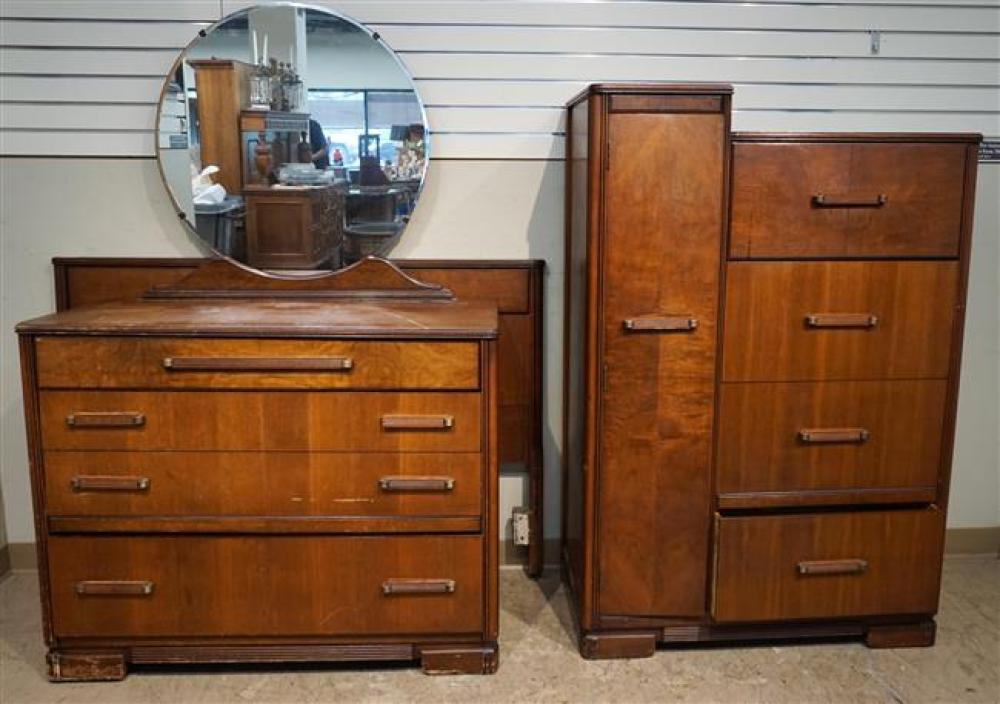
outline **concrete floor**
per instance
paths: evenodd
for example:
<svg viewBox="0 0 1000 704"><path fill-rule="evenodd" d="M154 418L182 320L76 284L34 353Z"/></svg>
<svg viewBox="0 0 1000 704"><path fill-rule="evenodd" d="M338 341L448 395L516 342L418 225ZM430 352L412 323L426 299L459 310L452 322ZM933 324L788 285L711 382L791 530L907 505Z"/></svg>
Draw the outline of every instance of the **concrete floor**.
<svg viewBox="0 0 1000 704"><path fill-rule="evenodd" d="M661 650L652 658L629 661L585 661L577 655L565 593L554 574L535 584L515 569L502 572L500 668L494 676L427 677L416 668L340 666L275 670L138 671L119 683L49 684L44 676L37 583L34 573L13 574L0 583L0 701L9 704L28 702L131 702L443 702L671 702L1000 702L1000 560L987 556L949 558L946 562L937 644L934 648L872 651L858 643L705 648Z"/></svg>

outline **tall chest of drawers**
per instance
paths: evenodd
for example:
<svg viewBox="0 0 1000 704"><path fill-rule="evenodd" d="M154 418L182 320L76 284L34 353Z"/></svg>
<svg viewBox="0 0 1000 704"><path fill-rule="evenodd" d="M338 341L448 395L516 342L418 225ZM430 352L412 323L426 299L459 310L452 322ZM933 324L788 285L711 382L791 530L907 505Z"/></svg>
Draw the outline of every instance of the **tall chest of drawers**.
<svg viewBox="0 0 1000 704"><path fill-rule="evenodd" d="M569 116L564 563L578 613L582 652L589 657L648 656L658 643L840 635L861 635L871 647L933 644L955 416L979 135L728 133L728 87L618 84L593 87L571 104Z"/></svg>
<svg viewBox="0 0 1000 704"><path fill-rule="evenodd" d="M496 310L490 306L452 301L276 300L147 300L80 308L25 323L19 326L50 677L57 680L122 678L131 663L419 660L427 672L491 672L496 668L497 604Z"/></svg>

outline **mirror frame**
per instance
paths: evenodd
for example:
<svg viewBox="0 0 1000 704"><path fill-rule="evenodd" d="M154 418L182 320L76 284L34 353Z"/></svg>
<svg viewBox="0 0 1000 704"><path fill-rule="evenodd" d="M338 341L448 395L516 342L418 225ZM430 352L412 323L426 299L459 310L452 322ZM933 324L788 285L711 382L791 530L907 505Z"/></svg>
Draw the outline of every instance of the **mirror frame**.
<svg viewBox="0 0 1000 704"><path fill-rule="evenodd" d="M155 160L162 184L179 219L183 222L189 237L198 248L213 258L227 261L249 272L269 278L285 279L293 281L322 278L344 270L352 265L343 266L339 269L305 270L294 272L288 270L276 271L256 268L219 252L202 239L182 208L168 182L163 169L159 136L163 102L172 78L181 67L190 50L213 31L236 17L247 15L253 10L261 8L286 7L313 11L336 17L353 25L364 32L390 55L402 74L411 85L417 99L424 128L425 159L419 185L416 191L413 209L403 220L404 225L397 234L388 241L376 256L380 258L387 258L389 251L396 246L405 233L412 219L412 213L419 205L430 166L432 133L428 120L425 104L418 90L412 75L396 53L377 32L350 16L328 8L289 0L281 0L276 2L260 3L241 8L198 30L197 35L181 49L165 77L155 106L156 114L153 131Z"/></svg>

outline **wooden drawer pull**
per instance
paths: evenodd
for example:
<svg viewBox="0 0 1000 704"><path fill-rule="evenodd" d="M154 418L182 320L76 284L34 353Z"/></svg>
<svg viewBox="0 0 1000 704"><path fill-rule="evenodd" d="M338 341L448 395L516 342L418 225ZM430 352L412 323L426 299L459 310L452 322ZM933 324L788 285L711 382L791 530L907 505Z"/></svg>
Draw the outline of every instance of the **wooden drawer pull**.
<svg viewBox="0 0 1000 704"><path fill-rule="evenodd" d="M452 477L440 476L387 476L379 479L379 486L381 490L389 492L427 492L450 491L454 489L455 481Z"/></svg>
<svg viewBox="0 0 1000 704"><path fill-rule="evenodd" d="M884 206L888 201L887 195L883 194L879 194L872 198L867 199L849 198L840 198L823 194L815 194L812 198L812 203L815 207L824 208L878 208Z"/></svg>
<svg viewBox="0 0 1000 704"><path fill-rule="evenodd" d="M422 430L451 429L454 424L454 417L450 415L386 415L381 417L381 427L385 430Z"/></svg>
<svg viewBox="0 0 1000 704"><path fill-rule="evenodd" d="M808 326L814 328L872 328L876 326L878 322L878 317L870 314L836 313L828 313L824 314L809 314L805 316L805 321Z"/></svg>
<svg viewBox="0 0 1000 704"><path fill-rule="evenodd" d="M70 483L73 490L78 492L91 491L134 492L148 491L150 487L150 481L148 477L130 476L79 475L73 478Z"/></svg>
<svg viewBox="0 0 1000 704"><path fill-rule="evenodd" d="M163 359L163 367L169 371L269 372L311 372L334 371L350 371L354 365L353 359L349 357L289 358L240 357L168 357Z"/></svg>
<svg viewBox="0 0 1000 704"><path fill-rule="evenodd" d="M862 443L868 440L870 436L869 430L862 428L820 428L818 429L799 429L798 436L803 443Z"/></svg>
<svg viewBox="0 0 1000 704"><path fill-rule="evenodd" d="M391 578L382 582L382 590L384 595L413 594L441 594L454 593L456 584L454 580L448 579L419 579Z"/></svg>
<svg viewBox="0 0 1000 704"><path fill-rule="evenodd" d="M154 582L145 580L130 581L126 580L95 580L77 582L74 589L78 595L101 595L112 596L151 595L154 590Z"/></svg>
<svg viewBox="0 0 1000 704"><path fill-rule="evenodd" d="M144 414L137 412L79 412L70 414L66 418L66 424L71 427L78 428L132 427L144 426L145 422Z"/></svg>
<svg viewBox="0 0 1000 704"><path fill-rule="evenodd" d="M698 326L698 320L690 316L664 316L660 317L646 317L627 319L623 321L623 326L626 331L635 332L688 332L696 330Z"/></svg>
<svg viewBox="0 0 1000 704"><path fill-rule="evenodd" d="M832 560L802 561L797 563L797 572L801 575L833 575L860 574L865 572L868 567L867 561L860 559L844 559L840 560Z"/></svg>

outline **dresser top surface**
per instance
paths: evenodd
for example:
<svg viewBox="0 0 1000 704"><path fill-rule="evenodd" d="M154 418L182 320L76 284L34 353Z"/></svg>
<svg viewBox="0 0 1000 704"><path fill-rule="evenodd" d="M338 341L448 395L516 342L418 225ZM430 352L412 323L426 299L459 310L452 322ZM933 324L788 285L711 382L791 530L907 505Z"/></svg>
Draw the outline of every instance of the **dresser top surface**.
<svg viewBox="0 0 1000 704"><path fill-rule="evenodd" d="M16 327L19 334L95 335L171 335L201 337L357 337L383 338L489 339L497 336L498 316L493 304L458 301L383 301L375 299L342 301L287 299L167 299L163 300L137 300L84 306L22 322Z"/></svg>

